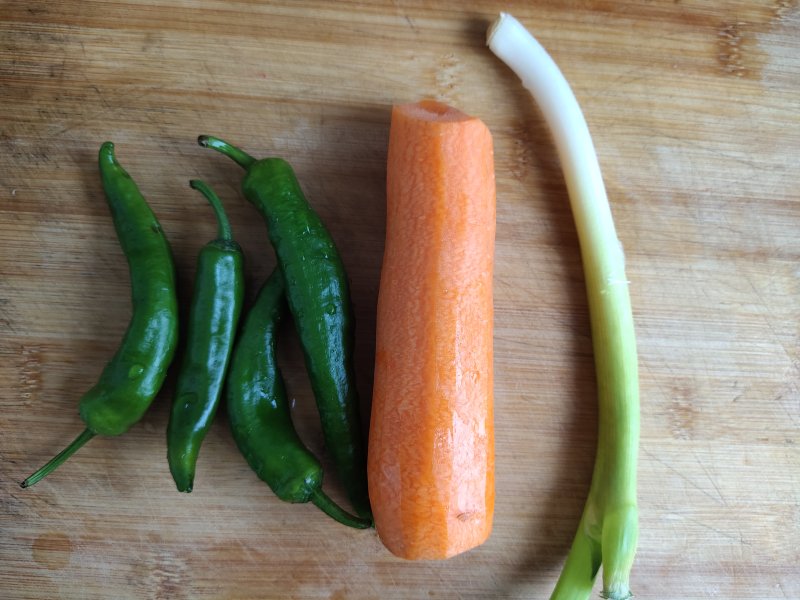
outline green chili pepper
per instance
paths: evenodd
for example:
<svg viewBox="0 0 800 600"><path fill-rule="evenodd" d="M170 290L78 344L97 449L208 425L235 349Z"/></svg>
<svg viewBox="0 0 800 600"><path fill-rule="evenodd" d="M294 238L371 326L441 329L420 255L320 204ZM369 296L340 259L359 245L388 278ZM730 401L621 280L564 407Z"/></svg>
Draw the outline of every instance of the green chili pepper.
<svg viewBox="0 0 800 600"><path fill-rule="evenodd" d="M322 490L323 470L318 460L304 445L297 434L292 422L284 384L275 357L275 332L285 312L284 281L280 269L275 269L263 286L246 318L232 358L227 383L227 411L234 439L250 466L281 500L294 503L311 502L340 523L357 528L371 528L372 520L353 516L334 503Z"/></svg>
<svg viewBox="0 0 800 600"><path fill-rule="evenodd" d="M321 419L324 438L338 473L358 514L370 517L366 473L366 459L362 435L353 361L354 329L347 279L341 259L330 235L318 216L308 204L292 169L286 161L276 158L256 160L239 149L219 139L209 136L200 136L197 141L201 146L213 148L232 159L247 170L242 185L245 197L259 210L266 221L269 233L285 282L287 300L297 328Z"/></svg>
<svg viewBox="0 0 800 600"><path fill-rule="evenodd" d="M239 244L233 240L230 225L221 202L214 192L203 181L193 180L190 185L201 192L210 203L216 215L219 229L217 238L204 246L199 253L186 337L186 349L176 383L176 388L167 434L169 467L178 490L184 492L192 491L198 452L216 413L240 315L244 290L243 255Z"/></svg>
<svg viewBox="0 0 800 600"><path fill-rule="evenodd" d="M174 264L168 242L158 221L133 180L115 158L113 143L107 142L100 147L99 165L102 182L120 243L129 264L133 313L120 347L104 369L97 384L80 399L79 412L87 427L67 448L23 482L22 487L32 486L58 467L96 434L111 436L120 435L141 419L161 387L174 354L178 336L178 314Z"/></svg>

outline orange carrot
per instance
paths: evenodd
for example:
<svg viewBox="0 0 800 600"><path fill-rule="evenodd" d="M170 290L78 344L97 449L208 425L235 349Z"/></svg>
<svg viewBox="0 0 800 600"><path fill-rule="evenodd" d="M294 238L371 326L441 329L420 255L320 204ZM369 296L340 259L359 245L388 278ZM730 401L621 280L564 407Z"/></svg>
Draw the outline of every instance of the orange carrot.
<svg viewBox="0 0 800 600"><path fill-rule="evenodd" d="M484 543L491 531L494 503L493 352L493 308L492 285L495 227L495 188L492 139L487 127L479 120L441 103L425 101L393 107L390 133L387 178L387 227L378 303L375 373L368 456L369 492L378 535L390 552L407 559L444 559Z"/></svg>

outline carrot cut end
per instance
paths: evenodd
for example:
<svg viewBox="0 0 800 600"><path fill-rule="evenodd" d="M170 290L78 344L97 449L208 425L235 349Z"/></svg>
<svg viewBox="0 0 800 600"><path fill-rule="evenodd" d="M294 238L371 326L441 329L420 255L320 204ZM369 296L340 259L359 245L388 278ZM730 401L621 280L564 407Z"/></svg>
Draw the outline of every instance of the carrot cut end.
<svg viewBox="0 0 800 600"><path fill-rule="evenodd" d="M475 118L453 107L438 101L427 99L415 103L398 105L394 108L412 118L424 121L439 122L458 122L474 120Z"/></svg>

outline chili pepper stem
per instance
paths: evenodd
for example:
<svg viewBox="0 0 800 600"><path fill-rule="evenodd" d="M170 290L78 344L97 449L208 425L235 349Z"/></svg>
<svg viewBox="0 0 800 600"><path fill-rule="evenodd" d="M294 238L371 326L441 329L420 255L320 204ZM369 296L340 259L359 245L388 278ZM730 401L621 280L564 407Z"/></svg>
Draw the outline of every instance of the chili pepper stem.
<svg viewBox="0 0 800 600"><path fill-rule="evenodd" d="M230 223L219 198L216 194L207 184L200 180L190 180L190 187L199 191L208 201L211 205L215 213L218 224L218 238L227 241L232 241L232 233Z"/></svg>
<svg viewBox="0 0 800 600"><path fill-rule="evenodd" d="M56 469L67 460L84 445L95 436L95 432L87 428L80 434L63 450L42 467L31 475L19 485L23 488L28 488L35 484Z"/></svg>
<svg viewBox="0 0 800 600"><path fill-rule="evenodd" d="M216 137L207 135L200 135L198 138L198 144L203 147L214 149L235 161L238 164L245 169L249 169L257 160L240 149Z"/></svg>
<svg viewBox="0 0 800 600"><path fill-rule="evenodd" d="M329 516L341 524L358 529L366 529L372 527L373 523L372 519L363 518L352 515L339 506L320 489L315 489L311 496L311 502Z"/></svg>

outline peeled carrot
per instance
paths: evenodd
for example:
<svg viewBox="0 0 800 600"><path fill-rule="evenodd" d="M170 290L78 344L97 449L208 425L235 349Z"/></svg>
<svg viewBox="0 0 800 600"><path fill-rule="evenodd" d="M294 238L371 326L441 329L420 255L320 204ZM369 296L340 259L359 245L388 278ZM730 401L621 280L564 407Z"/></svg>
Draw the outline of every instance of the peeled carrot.
<svg viewBox="0 0 800 600"><path fill-rule="evenodd" d="M375 372L368 456L369 493L378 536L392 553L406 559L445 559L479 545L488 538L492 525L494 502L493 351L493 305L492 284L495 229L495 184L491 133L481 121L439 102L427 101L393 107L388 154L386 239L378 301Z"/></svg>

